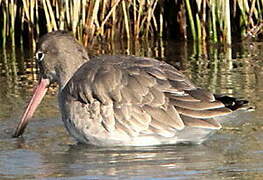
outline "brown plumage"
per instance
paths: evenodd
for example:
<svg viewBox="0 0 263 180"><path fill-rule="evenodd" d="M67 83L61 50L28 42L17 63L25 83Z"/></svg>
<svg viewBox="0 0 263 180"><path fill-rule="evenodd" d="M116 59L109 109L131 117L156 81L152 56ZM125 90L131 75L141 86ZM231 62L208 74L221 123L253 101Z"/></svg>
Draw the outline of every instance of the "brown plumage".
<svg viewBox="0 0 263 180"><path fill-rule="evenodd" d="M148 145L186 142L201 143L211 131L221 128L215 117L226 115L232 112L231 108L227 107L211 93L196 86L192 83L180 72L172 66L164 62L149 58L130 56L110 56L106 55L95 57L89 59L83 47L75 42L71 36L61 32L53 32L44 36L41 40L38 52L42 52L46 55L40 63L39 61L43 79L49 78L50 82L56 81L60 84L59 102L63 120L67 129L71 135L79 141L85 143L91 143L97 145ZM14 136L22 134L24 128L18 128ZM51 42L57 51L53 53L49 48ZM247 102L243 101L238 101L234 99L232 103L239 102L240 106ZM191 131L195 132L195 137L189 137ZM61 43L67 44L71 43L70 47L63 46ZM200 134L196 136L196 129L200 129ZM78 53L74 58L68 58L73 56ZM69 61L75 61L72 65Z"/></svg>

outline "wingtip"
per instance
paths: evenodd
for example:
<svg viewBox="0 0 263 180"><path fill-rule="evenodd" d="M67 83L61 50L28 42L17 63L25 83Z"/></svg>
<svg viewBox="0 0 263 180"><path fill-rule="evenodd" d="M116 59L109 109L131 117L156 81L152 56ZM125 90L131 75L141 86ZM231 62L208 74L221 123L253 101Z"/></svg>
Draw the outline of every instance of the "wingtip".
<svg viewBox="0 0 263 180"><path fill-rule="evenodd" d="M222 102L225 106L226 107L232 110L233 111L243 107L245 105L249 103L249 101L241 99L239 99L232 97L219 95L215 95L216 100L218 100Z"/></svg>

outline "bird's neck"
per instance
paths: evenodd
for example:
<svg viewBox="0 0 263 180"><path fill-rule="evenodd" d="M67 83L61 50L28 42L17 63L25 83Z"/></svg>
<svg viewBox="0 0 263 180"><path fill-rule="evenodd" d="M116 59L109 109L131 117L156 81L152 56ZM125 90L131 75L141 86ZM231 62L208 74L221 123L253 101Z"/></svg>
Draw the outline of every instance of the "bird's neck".
<svg viewBox="0 0 263 180"><path fill-rule="evenodd" d="M89 60L88 55L87 57L75 58L70 61L67 60L67 63L62 63L59 65L58 65L56 70L58 75L58 83L61 91L64 87L65 87L70 79L71 79L81 66Z"/></svg>

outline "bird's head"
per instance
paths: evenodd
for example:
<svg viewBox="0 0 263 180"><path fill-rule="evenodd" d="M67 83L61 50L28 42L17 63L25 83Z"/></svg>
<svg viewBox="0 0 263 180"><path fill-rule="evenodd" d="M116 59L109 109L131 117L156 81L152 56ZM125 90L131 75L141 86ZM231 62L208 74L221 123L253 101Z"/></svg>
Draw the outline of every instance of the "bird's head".
<svg viewBox="0 0 263 180"><path fill-rule="evenodd" d="M22 135L27 125L29 120L32 116L37 107L40 103L47 91L47 90L51 83L57 82L59 85L61 91L67 83L71 78L80 66L86 62L89 58L85 49L80 43L76 41L74 37L65 32L61 31L56 31L48 33L40 38L35 56L36 61L39 67L40 73L40 79L38 85L35 90L33 96L24 113L13 136L13 137L17 137Z"/></svg>

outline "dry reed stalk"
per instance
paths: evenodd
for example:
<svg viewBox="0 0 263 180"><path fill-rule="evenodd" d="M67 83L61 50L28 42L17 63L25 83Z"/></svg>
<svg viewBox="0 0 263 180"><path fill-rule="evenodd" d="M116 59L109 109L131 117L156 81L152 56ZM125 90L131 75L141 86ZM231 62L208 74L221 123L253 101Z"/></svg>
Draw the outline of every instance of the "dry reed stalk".
<svg viewBox="0 0 263 180"><path fill-rule="evenodd" d="M163 37L163 32L164 34L163 29L163 25L164 27L163 22L163 11L162 9L159 17L160 23L159 27L160 25L159 30L159 36L162 37Z"/></svg>
<svg viewBox="0 0 263 180"><path fill-rule="evenodd" d="M225 0L224 5L225 12L224 16L225 26L226 39L226 43L230 45L232 40L231 39L231 27L230 12L230 4L229 0Z"/></svg>
<svg viewBox="0 0 263 180"><path fill-rule="evenodd" d="M71 20L70 16L71 18L70 14L69 1L67 0L65 2L65 7L66 17L66 21L70 27L71 24Z"/></svg>
<svg viewBox="0 0 263 180"><path fill-rule="evenodd" d="M201 32L202 36L202 41L205 41L207 37L207 32L206 28L207 22L207 16L206 11L207 7L207 3L204 2L202 5L203 5L202 8L202 14L201 19L202 17L201 22L201 28L202 34Z"/></svg>
<svg viewBox="0 0 263 180"><path fill-rule="evenodd" d="M137 15L136 13L137 9L136 4L136 0L134 0L132 1L133 9L133 35L135 36L136 29Z"/></svg>
<svg viewBox="0 0 263 180"><path fill-rule="evenodd" d="M212 18L211 16L212 20L212 26L213 38L212 38L214 42L217 42L218 39L217 34L216 19L216 9L215 9L216 7L215 0L211 0L211 8Z"/></svg>
<svg viewBox="0 0 263 180"><path fill-rule="evenodd" d="M24 28L25 16L25 12L21 10L20 13L21 11L21 25L20 40L20 44L22 48L23 46L23 34ZM21 9L23 8L21 7L20 7Z"/></svg>
<svg viewBox="0 0 263 180"><path fill-rule="evenodd" d="M51 5L50 0L46 0L46 3L48 8L49 16L51 21L52 29L56 31L57 29L58 31L57 24L55 18L55 16Z"/></svg>
<svg viewBox="0 0 263 180"><path fill-rule="evenodd" d="M106 8L108 4L108 0L102 0L102 4L101 2L102 6L101 4L102 8L101 6L101 12L99 16L100 20L104 19L106 11Z"/></svg>
<svg viewBox="0 0 263 180"><path fill-rule="evenodd" d="M146 6L148 6L147 17L146 32L146 38L148 38L149 32L149 30L151 23L150 23L152 18L154 17L154 11L156 7L158 1L148 1L148 5Z"/></svg>
<svg viewBox="0 0 263 180"><path fill-rule="evenodd" d="M39 20L39 1L36 1L35 16L36 14L36 31L37 37L38 37L40 33L39 22L40 18Z"/></svg>
<svg viewBox="0 0 263 180"><path fill-rule="evenodd" d="M2 46L5 50L6 43L6 39L7 29L7 23L6 10L5 6L2 6L3 16L3 20L2 35Z"/></svg>
<svg viewBox="0 0 263 180"><path fill-rule="evenodd" d="M111 40L113 40L115 38L116 26L116 10L115 10L117 6L117 4L119 4L120 1L118 1L118 3L115 3L115 0L113 0L112 2L111 0L111 5L110 5L112 8L112 17L111 15L112 19L112 23L111 34L110 38L111 36ZM114 5L116 4L116 6Z"/></svg>
<svg viewBox="0 0 263 180"><path fill-rule="evenodd" d="M30 21L31 24L34 24L34 11L35 1L34 0L30 0L29 3L29 7Z"/></svg>
<svg viewBox="0 0 263 180"><path fill-rule="evenodd" d="M66 14L66 9L65 4L64 2L60 2L60 5L57 6L61 7L57 10L57 17L59 20L59 30L63 30L66 29L66 16L65 18Z"/></svg>
<svg viewBox="0 0 263 180"><path fill-rule="evenodd" d="M136 23L136 29L135 27L136 31L134 33L136 39L140 38L139 37L140 31L141 21L141 17L143 13L143 7L145 4L145 0L140 0L139 3L139 8L137 18L137 22L133 22L135 23L134 24Z"/></svg>
<svg viewBox="0 0 263 180"><path fill-rule="evenodd" d="M72 11L72 30L74 35L76 36L77 26L79 21L79 17L80 11L79 11L81 6L80 5L80 0L76 0L78 1L74 1L76 2L72 4L73 8L72 6L73 13Z"/></svg>
<svg viewBox="0 0 263 180"><path fill-rule="evenodd" d="M113 5L108 13L102 22L100 27L101 29L101 33L104 34L104 26L107 21L108 21L111 16L115 11L116 10L116 6L119 5L120 1L121 0L117 0Z"/></svg>
<svg viewBox="0 0 263 180"><path fill-rule="evenodd" d="M126 7L126 2L124 1L122 1L122 5L124 16L124 24L126 32L126 36L129 41L130 38L130 34L129 21L127 12Z"/></svg>
<svg viewBox="0 0 263 180"><path fill-rule="evenodd" d="M95 27L96 24L98 28L99 27L97 18L98 16L100 1L101 0L96 0L94 6L94 8L92 9L88 9L90 10L92 14L91 17L87 17L88 19L87 23L87 27L88 27L91 33L90 32L91 37L93 37L95 33L96 29L96 25Z"/></svg>
<svg viewBox="0 0 263 180"><path fill-rule="evenodd" d="M47 28L48 32L51 32L52 31L52 27L50 17L48 12L47 3L46 5L46 0L42 0L43 8L44 8L45 18L47 22Z"/></svg>
<svg viewBox="0 0 263 180"><path fill-rule="evenodd" d="M87 16L86 11L86 7L87 3L86 0L82 0L81 8L82 10L82 14L81 12L82 16L82 26L84 27L86 19L86 14Z"/></svg>
<svg viewBox="0 0 263 180"><path fill-rule="evenodd" d="M29 13L28 2L26 0L22 0L23 4L24 11L26 15L27 20L30 21L30 17Z"/></svg>
<svg viewBox="0 0 263 180"><path fill-rule="evenodd" d="M9 11L11 18L10 18L11 20L11 24L10 29L11 39L12 45L14 48L15 44L15 23L16 13L17 7L15 3L14 4L14 0L11 0L11 3L9 5Z"/></svg>
<svg viewBox="0 0 263 180"><path fill-rule="evenodd" d="M59 19L60 16L59 9L61 6L60 6L58 1L56 0L54 1L53 2L55 9L55 18L58 19ZM62 6L63 6L63 5L62 4Z"/></svg>

